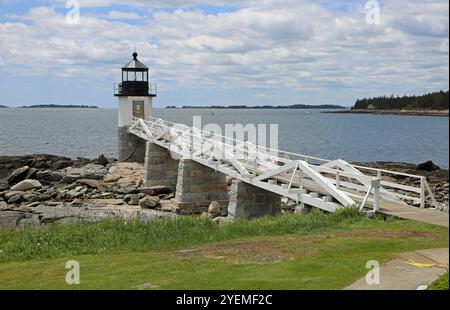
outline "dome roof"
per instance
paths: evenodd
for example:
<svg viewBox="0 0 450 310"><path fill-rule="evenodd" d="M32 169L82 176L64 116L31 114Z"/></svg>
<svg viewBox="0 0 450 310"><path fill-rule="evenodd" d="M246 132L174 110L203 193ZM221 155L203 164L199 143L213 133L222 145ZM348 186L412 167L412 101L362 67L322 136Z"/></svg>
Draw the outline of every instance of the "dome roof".
<svg viewBox="0 0 450 310"><path fill-rule="evenodd" d="M133 56L133 59L127 64L123 67L122 68L123 70L136 71L145 71L149 68L137 59L138 54L135 51L132 56Z"/></svg>

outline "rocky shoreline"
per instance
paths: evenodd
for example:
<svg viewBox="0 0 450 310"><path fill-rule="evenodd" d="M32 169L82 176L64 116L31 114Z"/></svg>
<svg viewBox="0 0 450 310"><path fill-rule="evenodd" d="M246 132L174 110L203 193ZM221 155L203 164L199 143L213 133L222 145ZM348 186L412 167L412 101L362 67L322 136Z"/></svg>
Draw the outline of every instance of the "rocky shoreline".
<svg viewBox="0 0 450 310"><path fill-rule="evenodd" d="M184 213L172 203L175 189L165 186L156 186L148 187L143 183L144 169L143 164L131 163L121 163L101 156L95 160L81 158L73 159L65 157L43 154L24 156L0 156L0 228L12 229L17 228L29 228L34 229L54 223L92 222L107 218L121 218L127 220L138 219L145 221L167 218L174 218ZM449 189L448 171L429 163L417 166L412 164L382 162L384 163L364 163L364 165L422 175L427 177L440 205L448 212ZM201 215L222 223L228 221L226 206L213 202L208 211ZM297 206L295 202L283 200L283 212L294 212ZM405 184L411 184L412 180L405 178L398 180Z"/></svg>
<svg viewBox="0 0 450 310"><path fill-rule="evenodd" d="M363 114L386 115L395 115L416 116L430 116L449 117L449 110L386 110L354 109L349 109L347 110L327 111L321 112L324 113L351 114Z"/></svg>
<svg viewBox="0 0 450 310"><path fill-rule="evenodd" d="M173 196L173 189L164 186L146 187L142 185L143 171L143 165L131 163L119 163L101 156L96 160L92 160L80 158L74 160L64 157L43 154L27 156L8 156L0 157L0 228L36 228L53 223L66 223L82 221L92 222L107 218L140 219L144 221L165 218L172 218L178 216L177 210L173 209L170 200Z"/></svg>

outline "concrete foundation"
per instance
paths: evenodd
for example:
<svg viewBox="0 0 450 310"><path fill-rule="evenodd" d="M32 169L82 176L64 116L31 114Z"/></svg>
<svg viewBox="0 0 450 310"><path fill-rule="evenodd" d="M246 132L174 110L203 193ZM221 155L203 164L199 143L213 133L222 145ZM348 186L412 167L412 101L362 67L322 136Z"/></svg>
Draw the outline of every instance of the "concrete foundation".
<svg viewBox="0 0 450 310"><path fill-rule="evenodd" d="M178 168L179 164L178 160L173 159L169 151L162 147L151 142L147 142L146 146L145 159L145 170L144 181L147 186L153 186L162 185L171 187L174 189L176 188L178 176Z"/></svg>
<svg viewBox="0 0 450 310"><path fill-rule="evenodd" d="M236 180L234 180L231 186L228 209L228 216L234 218L254 218L269 215L277 215L281 213L281 196L276 194L254 186L250 184Z"/></svg>
<svg viewBox="0 0 450 310"><path fill-rule="evenodd" d="M119 162L131 162L144 163L146 147L146 141L138 137L127 132L128 126L118 127L118 148Z"/></svg>
<svg viewBox="0 0 450 310"><path fill-rule="evenodd" d="M218 201L225 208L228 204L228 190L226 176L223 174L200 164L194 161L185 159L181 159L179 162L177 186L176 187L176 193L174 201L178 208L187 213L198 213L207 211L208 207L212 201Z"/></svg>

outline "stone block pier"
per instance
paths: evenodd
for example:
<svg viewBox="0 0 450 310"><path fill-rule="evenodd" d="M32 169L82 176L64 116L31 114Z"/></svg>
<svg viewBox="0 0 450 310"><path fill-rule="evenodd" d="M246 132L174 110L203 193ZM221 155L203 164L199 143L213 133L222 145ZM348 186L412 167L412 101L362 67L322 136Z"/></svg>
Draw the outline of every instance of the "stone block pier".
<svg viewBox="0 0 450 310"><path fill-rule="evenodd" d="M127 142L125 137L121 143L122 154L132 154L133 150L138 150L136 155L127 159L125 155L121 159L133 162L139 162L143 159L145 165L144 182L146 186L169 186L175 190L175 197L171 202L185 214L206 212L213 201L219 202L223 209L228 209L228 216L234 218L251 218L269 215L276 215L281 213L281 196L235 179L229 187L226 175L190 159L174 159L169 150L150 141L146 141L132 135L124 136L133 139ZM145 156L141 153L145 142Z"/></svg>
<svg viewBox="0 0 450 310"><path fill-rule="evenodd" d="M168 186L174 189L176 188L178 177L179 161L173 158L168 150L151 142L146 142L145 161L145 171L144 180L147 186L154 186L161 185Z"/></svg>
<svg viewBox="0 0 450 310"><path fill-rule="evenodd" d="M277 215L281 214L281 201L280 196L276 194L238 180L233 180L230 192L230 200L228 206L228 215L235 218L253 218L268 215Z"/></svg>
<svg viewBox="0 0 450 310"><path fill-rule="evenodd" d="M206 211L211 203L211 202L215 201L219 202L222 206L226 206L228 203L228 190L226 176L222 173L215 171L192 160L186 159L180 159L178 169L178 178L176 187L175 202L180 209L193 212Z"/></svg>

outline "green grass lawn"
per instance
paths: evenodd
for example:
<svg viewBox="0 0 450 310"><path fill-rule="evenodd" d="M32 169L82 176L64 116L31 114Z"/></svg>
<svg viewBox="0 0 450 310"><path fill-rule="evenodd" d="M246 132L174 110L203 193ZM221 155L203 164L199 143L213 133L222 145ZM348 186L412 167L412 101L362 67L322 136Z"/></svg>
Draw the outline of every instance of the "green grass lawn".
<svg viewBox="0 0 450 310"><path fill-rule="evenodd" d="M449 273L447 272L437 280L431 284L428 288L428 290L449 290Z"/></svg>
<svg viewBox="0 0 450 310"><path fill-rule="evenodd" d="M316 211L307 216L297 216L291 215L247 221L238 221L230 225L220 227L208 220L186 217L171 221L167 220L147 223L115 221L106 221L101 223L57 226L37 231L0 231L0 289L137 289L141 288L166 289L341 289L366 273L365 262L374 259L384 263L396 253L420 249L448 247L448 228L407 221L380 218L366 219L350 209L332 214L326 214ZM64 263L69 260L80 261L81 285L70 286L65 283L66 270Z"/></svg>

